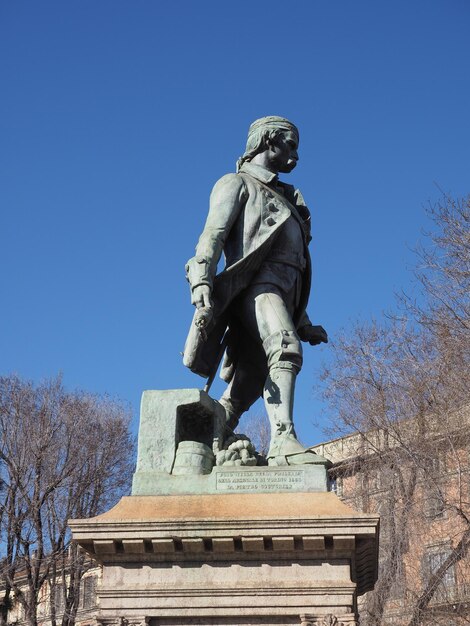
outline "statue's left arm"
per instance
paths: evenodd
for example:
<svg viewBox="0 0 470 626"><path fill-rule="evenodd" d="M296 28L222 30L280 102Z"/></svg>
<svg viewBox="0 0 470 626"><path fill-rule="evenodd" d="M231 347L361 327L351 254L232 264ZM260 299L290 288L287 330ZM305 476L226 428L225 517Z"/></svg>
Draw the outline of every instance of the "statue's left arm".
<svg viewBox="0 0 470 626"><path fill-rule="evenodd" d="M301 340L311 345L315 345L328 342L328 335L324 328L320 325L314 325L312 324L306 311L304 311L303 315L298 325L297 331ZM294 195L296 208L303 220L306 233L307 245L311 240L311 217L310 212L299 189L296 189Z"/></svg>

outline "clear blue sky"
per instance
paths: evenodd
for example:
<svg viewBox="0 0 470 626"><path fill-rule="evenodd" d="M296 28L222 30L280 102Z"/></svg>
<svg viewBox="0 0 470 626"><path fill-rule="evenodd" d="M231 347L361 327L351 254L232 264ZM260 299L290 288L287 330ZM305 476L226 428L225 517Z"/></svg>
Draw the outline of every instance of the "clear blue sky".
<svg viewBox="0 0 470 626"><path fill-rule="evenodd" d="M192 312L183 271L204 222L211 187L220 176L231 170L244 147L248 125L257 117L274 114L291 118L301 130L299 167L286 180L300 187L313 213L313 289L309 311L313 322L323 324L332 336L353 319L378 315L393 304L393 290L410 285L411 252L426 224L422 205L439 197L435 183L458 196L469 192L470 154L470 5L468 0L322 1L215 1L99 0L40 1L4 0L0 3L1 123L0 151L1 261L0 370L39 380L63 371L66 385L117 395L133 404L136 423L141 390L201 386L204 381L185 370L179 358ZM328 347L308 350L296 400L297 427L304 442L314 444L325 436L311 424L319 418L321 406L314 396L316 369L329 352Z"/></svg>

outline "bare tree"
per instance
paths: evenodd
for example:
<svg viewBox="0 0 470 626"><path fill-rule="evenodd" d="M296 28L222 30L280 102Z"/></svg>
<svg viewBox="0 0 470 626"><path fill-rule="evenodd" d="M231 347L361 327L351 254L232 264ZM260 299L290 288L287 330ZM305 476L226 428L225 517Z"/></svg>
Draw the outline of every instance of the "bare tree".
<svg viewBox="0 0 470 626"><path fill-rule="evenodd" d="M420 305L410 297L406 298L406 303L420 323L432 329L439 327L443 333L462 337L467 343L470 330L470 195L465 198L455 199L444 193L441 201L429 207L428 212L435 229L427 234L426 243L417 247L418 264L414 272L424 296L424 304Z"/></svg>
<svg viewBox="0 0 470 626"><path fill-rule="evenodd" d="M362 508L379 511L382 517L381 564L379 580L374 591L368 595L363 612L363 623L376 626L387 623L386 612L402 612L402 622L414 626L427 623L438 624L436 606L446 587L458 571L463 583L470 583L470 573L465 566L470 540L470 511L468 478L470 361L469 278L470 259L469 198L457 202L445 196L440 204L430 210L435 229L418 251L418 264L415 274L422 291L419 298L402 297L400 309L392 316L370 323L359 323L335 339L332 345L333 361L323 370L324 396L335 419L336 435L353 434L350 459L332 471L348 480L350 497ZM436 541L436 552L426 553L430 539ZM438 546L444 532L448 541L444 550Z"/></svg>
<svg viewBox="0 0 470 626"><path fill-rule="evenodd" d="M86 568L84 557L75 546L71 546L67 522L69 518L94 516L114 503L129 486L134 452L134 441L129 431L130 412L117 402L82 392L66 392L59 377L39 385L11 376L0 378L0 452L2 488L0 495L0 507L2 538L0 549L4 550L1 573L4 591L3 604L0 608L0 623L5 625L12 592L24 608L25 618L30 626L37 626L39 596L47 581L50 589L50 609L53 626L57 624L56 589L60 588L66 603L61 625L70 626L74 623L79 601L80 580Z"/></svg>

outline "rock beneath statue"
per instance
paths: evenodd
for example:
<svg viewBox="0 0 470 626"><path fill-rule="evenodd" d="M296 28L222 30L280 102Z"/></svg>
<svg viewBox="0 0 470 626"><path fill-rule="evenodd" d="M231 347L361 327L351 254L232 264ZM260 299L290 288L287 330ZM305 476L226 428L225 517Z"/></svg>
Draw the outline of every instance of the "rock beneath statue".
<svg viewBox="0 0 470 626"><path fill-rule="evenodd" d="M257 466L259 456L254 446L248 437L242 434L234 434L224 441L223 445L223 449L218 451L216 455L216 466Z"/></svg>

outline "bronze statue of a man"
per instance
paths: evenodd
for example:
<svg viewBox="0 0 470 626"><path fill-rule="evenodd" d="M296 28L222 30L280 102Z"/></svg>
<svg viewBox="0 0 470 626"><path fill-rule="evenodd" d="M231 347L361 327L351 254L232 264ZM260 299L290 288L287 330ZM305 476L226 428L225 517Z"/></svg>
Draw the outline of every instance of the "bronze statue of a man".
<svg viewBox="0 0 470 626"><path fill-rule="evenodd" d="M310 239L310 214L299 191L278 180L278 173L291 173L298 161L299 133L294 124L282 117L268 116L257 120L250 126L245 154L237 162L237 173L224 175L215 185L211 195L209 212L193 258L187 262L186 271L196 312L185 347L184 362L192 371L206 377L212 376L225 350L225 357L221 375L229 384L220 400L226 412L228 429L235 429L241 415L263 394L271 427L271 439L268 458L269 465L300 464L314 462L314 455L297 441L293 423L293 407L295 380L302 366L302 341L314 345L327 341L327 334L321 326L313 326L305 312L310 290L311 270L308 246ZM224 270L217 275L217 265L223 252L226 263Z"/></svg>

